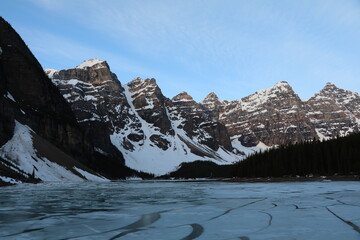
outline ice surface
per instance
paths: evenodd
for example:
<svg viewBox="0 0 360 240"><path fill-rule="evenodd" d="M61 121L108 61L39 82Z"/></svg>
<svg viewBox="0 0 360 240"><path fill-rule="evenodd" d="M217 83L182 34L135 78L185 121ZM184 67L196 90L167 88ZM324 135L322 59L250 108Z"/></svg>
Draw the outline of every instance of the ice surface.
<svg viewBox="0 0 360 240"><path fill-rule="evenodd" d="M308 240L315 239L344 239L351 240L360 238L359 228L360 220L360 182L324 182L268 183L174 182L135 181L123 181L106 183L95 182L73 183L52 183L33 185L25 184L0 188L0 239L153 239L160 240L201 239L205 240L240 239L300 239Z"/></svg>

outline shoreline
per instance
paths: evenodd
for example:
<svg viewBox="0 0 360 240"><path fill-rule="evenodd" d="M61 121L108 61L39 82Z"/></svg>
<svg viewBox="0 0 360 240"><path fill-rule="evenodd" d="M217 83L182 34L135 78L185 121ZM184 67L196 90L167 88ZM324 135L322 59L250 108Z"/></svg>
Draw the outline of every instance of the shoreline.
<svg viewBox="0 0 360 240"><path fill-rule="evenodd" d="M217 182L240 183L266 183L289 182L316 182L339 181L360 181L360 175L349 175L351 176L343 175L338 176L323 176L301 177L291 177L257 178L198 178L194 179L190 178L186 179L185 178L171 179L150 179L136 180L140 182L143 181L167 181L172 182L170 181L177 182ZM18 185L18 184L0 181L0 187L13 186ZM31 183L35 184L41 182L22 182L25 183ZM111 182L115 182L120 180L111 180ZM132 181L130 180L121 180L124 181ZM18 183L21 184L23 183Z"/></svg>
<svg viewBox="0 0 360 240"><path fill-rule="evenodd" d="M303 176L299 177L279 177L257 178L220 178L189 178L167 179L153 179L156 180L164 181L164 180L180 182L218 182L241 183L265 183L288 182L311 182L334 181L360 181L360 176L356 175L340 175L338 176L317 176L307 177Z"/></svg>
<svg viewBox="0 0 360 240"><path fill-rule="evenodd" d="M224 179L221 181L228 182L241 182L245 183L268 182L311 182L332 181L360 181L360 176L356 175L352 175L348 176L344 175L345 176L342 175L338 176L323 176L303 177L284 177L264 178L240 178Z"/></svg>

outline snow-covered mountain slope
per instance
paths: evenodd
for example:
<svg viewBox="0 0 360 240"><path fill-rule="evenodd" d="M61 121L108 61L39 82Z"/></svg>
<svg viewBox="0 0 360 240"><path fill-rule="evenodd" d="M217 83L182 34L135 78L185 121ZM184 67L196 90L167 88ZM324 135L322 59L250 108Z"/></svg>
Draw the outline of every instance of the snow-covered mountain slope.
<svg viewBox="0 0 360 240"><path fill-rule="evenodd" d="M39 136L27 126L15 121L15 126L13 136L7 143L0 148L0 158L4 160L0 164L13 170L20 174L25 178L32 178L39 179L42 181L82 181L86 180L101 181L107 181L107 179L98 175L83 165L75 161L68 155L49 143L44 146L44 139ZM18 180L7 177L2 180L12 183ZM53 155L62 155L60 158ZM37 144L33 143L37 140ZM37 146L40 149L36 149Z"/></svg>
<svg viewBox="0 0 360 240"><path fill-rule="evenodd" d="M73 109L78 121L87 131L92 132L94 138L102 139L109 136L112 144L99 142L97 146L103 154L110 154L109 147L114 146L122 153L125 159L126 165L134 169L156 174L164 174L174 170L180 163L198 160L210 160L220 164L228 164L242 159L243 155L234 154L226 129L221 123L214 121L207 112L187 94L180 94L171 100L165 97L156 83L156 79L135 79L127 84L122 86L105 61L98 61L93 65L85 61L81 64L86 67L58 71L50 70L45 70ZM98 76L97 80L91 77ZM97 135L102 134L102 138Z"/></svg>
<svg viewBox="0 0 360 240"><path fill-rule="evenodd" d="M327 139L332 138L338 135L346 135L350 133L359 131L359 115L360 99L358 94L338 88L335 85L328 83L322 91L307 101L302 101L287 82L280 82L271 88L259 91L249 96L236 101L222 101L218 99L214 93L210 93L202 102L203 107L209 110L214 118L226 125L232 140L238 140L242 146L253 147L261 143L270 146L299 142L300 141L316 139Z"/></svg>
<svg viewBox="0 0 360 240"><path fill-rule="evenodd" d="M125 86L124 86L126 96L131 107L141 123L141 130L145 136L139 141L128 139L131 143L132 149L125 148L123 138L128 133L120 130L118 133L111 135L112 143L120 149L123 153L126 160L126 165L135 169L160 175L172 171L183 162L189 162L197 160L211 160L219 164L228 164L240 160L242 156L238 156L221 146L216 139L210 136L206 131L204 122L200 120L198 126L193 123L189 124L188 119L196 121L197 117L189 115L185 118L182 114L184 110L177 107L175 100L171 101L163 97L162 94L156 94L159 89L154 80L145 79L147 80L136 79ZM211 148L211 144L206 142L206 138L210 138L218 144L215 149Z"/></svg>

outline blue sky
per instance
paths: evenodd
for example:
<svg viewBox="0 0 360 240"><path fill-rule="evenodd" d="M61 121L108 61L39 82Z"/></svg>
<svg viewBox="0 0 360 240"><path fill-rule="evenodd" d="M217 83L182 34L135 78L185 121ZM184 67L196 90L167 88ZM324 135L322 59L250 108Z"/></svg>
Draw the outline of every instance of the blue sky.
<svg viewBox="0 0 360 240"><path fill-rule="evenodd" d="M0 0L0 15L10 22L23 38L44 68L62 69L75 67L85 59L98 58L107 61L122 83L126 83L138 76L143 78L154 77L167 97L172 97L182 91L187 91L195 100L200 101L212 90L222 99L227 100L240 99L258 90L270 87L280 81L288 81L301 98L306 99L322 89L326 82L332 82L338 86L353 91L360 92L360 0L179 0Z"/></svg>

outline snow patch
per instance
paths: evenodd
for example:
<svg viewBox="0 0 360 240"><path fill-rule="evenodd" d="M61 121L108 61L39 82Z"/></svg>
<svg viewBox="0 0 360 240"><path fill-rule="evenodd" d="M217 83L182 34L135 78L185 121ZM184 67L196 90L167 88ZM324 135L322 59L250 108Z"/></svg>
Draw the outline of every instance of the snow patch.
<svg viewBox="0 0 360 240"><path fill-rule="evenodd" d="M244 153L245 155L245 157L257 152L264 151L270 148L272 147L267 146L267 145L260 141L256 146L252 147L246 147L242 145L238 138L236 138L231 141L232 145L232 147Z"/></svg>
<svg viewBox="0 0 360 240"><path fill-rule="evenodd" d="M16 101L12 95L8 92L7 92L6 96L5 94L6 97L14 102L16 102Z"/></svg>
<svg viewBox="0 0 360 240"><path fill-rule="evenodd" d="M9 177L1 176L0 177L0 181L6 182L12 184L17 184L22 183L22 182Z"/></svg>
<svg viewBox="0 0 360 240"><path fill-rule="evenodd" d="M88 60L82 62L81 64L76 67L76 68L81 69L85 69L91 67L95 66L94 65L103 63L105 61L102 61L96 58Z"/></svg>
<svg viewBox="0 0 360 240"><path fill-rule="evenodd" d="M330 139L328 136L327 138L324 134L323 135L317 127L315 130L321 142L322 141Z"/></svg>
<svg viewBox="0 0 360 240"><path fill-rule="evenodd" d="M355 120L358 126L360 127L360 119L359 118L355 118Z"/></svg>
<svg viewBox="0 0 360 240"><path fill-rule="evenodd" d="M32 134L34 133L32 129L27 126L15 121L14 136L7 143L0 148L0 156L16 165L20 169L29 174L33 174L34 172L35 177L40 179L43 181L73 181L75 182L84 181L84 180L70 171L61 166L56 163L49 160L43 157L39 157L36 153L36 151L33 146L33 139Z"/></svg>
<svg viewBox="0 0 360 240"><path fill-rule="evenodd" d="M99 153L103 155L107 156L110 155L102 150L102 149L95 147L94 150Z"/></svg>
<svg viewBox="0 0 360 240"><path fill-rule="evenodd" d="M76 167L73 167L73 169L77 171L79 173L85 178L90 181L103 182L108 182L111 181L107 179L99 176L97 176L93 174L91 174L88 172Z"/></svg>

